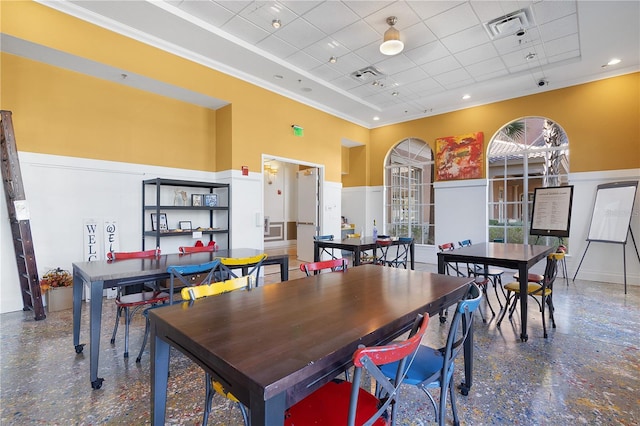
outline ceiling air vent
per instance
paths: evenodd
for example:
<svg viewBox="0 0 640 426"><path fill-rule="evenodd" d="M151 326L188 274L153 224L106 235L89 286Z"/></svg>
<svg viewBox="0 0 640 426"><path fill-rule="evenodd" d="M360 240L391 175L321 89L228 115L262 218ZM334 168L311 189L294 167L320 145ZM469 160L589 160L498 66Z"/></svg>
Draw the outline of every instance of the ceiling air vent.
<svg viewBox="0 0 640 426"><path fill-rule="evenodd" d="M525 8L494 19L483 24L491 39L497 39L516 34L523 35L525 30L533 26L534 22L530 8ZM518 33L522 30L522 34Z"/></svg>
<svg viewBox="0 0 640 426"><path fill-rule="evenodd" d="M368 67L355 71L350 74L352 78L356 80L364 83L374 81L386 77L385 75L378 70L373 66L368 66Z"/></svg>

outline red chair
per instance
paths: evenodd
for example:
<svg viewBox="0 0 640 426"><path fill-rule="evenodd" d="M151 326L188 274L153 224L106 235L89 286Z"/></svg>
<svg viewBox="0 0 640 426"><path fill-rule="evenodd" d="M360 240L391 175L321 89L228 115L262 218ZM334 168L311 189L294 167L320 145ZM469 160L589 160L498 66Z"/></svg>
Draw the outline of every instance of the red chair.
<svg viewBox="0 0 640 426"><path fill-rule="evenodd" d="M180 254L187 254L199 252L211 252L215 251L215 241L210 241L208 245L206 246L202 245L190 246L180 246L179 249Z"/></svg>
<svg viewBox="0 0 640 426"><path fill-rule="evenodd" d="M169 294L154 288L148 291L144 290L140 292L131 294L124 294L123 289L126 287L119 287L115 302L117 307L117 311L114 329L110 343L115 345L115 339L117 332L120 319L123 315L125 319L125 346L124 357L128 359L129 333L129 328L133 316L139 309L143 307L160 303L166 303L169 299ZM130 252L110 252L106 254L109 261L118 261L130 259L140 259L156 257L160 255L160 249L155 249L151 250Z"/></svg>
<svg viewBox="0 0 640 426"><path fill-rule="evenodd" d="M311 272L315 273L319 273L323 270L327 270L328 268L331 272L342 271L346 271L348 262L345 258L341 258L329 260L307 263L302 263L300 266L300 270L306 273L307 277L311 275Z"/></svg>
<svg viewBox="0 0 640 426"><path fill-rule="evenodd" d="M382 346L364 347L357 349L353 356L354 371L353 382L336 380L329 382L285 411L285 426L316 425L346 425L350 426L366 424L379 425L394 424L399 396L399 388L402 383L403 372L410 363L419 346L428 324L428 313L423 315L419 315L414 324L414 329L407 340ZM360 387L363 370L367 372L379 391L380 398ZM398 362L397 376L400 380L387 380L378 366ZM387 412L391 408L390 419Z"/></svg>

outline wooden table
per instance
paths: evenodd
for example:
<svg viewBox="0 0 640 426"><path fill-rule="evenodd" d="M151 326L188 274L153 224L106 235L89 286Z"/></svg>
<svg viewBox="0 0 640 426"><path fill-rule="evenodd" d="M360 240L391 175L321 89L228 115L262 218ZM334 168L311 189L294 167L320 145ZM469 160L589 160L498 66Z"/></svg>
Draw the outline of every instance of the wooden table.
<svg viewBox="0 0 640 426"><path fill-rule="evenodd" d="M361 264L361 254L368 250L373 250L375 257L376 241L373 237L366 237L364 238L347 238L340 240L318 240L314 241L314 261L320 261L320 253L322 248L329 248L349 251L353 253L353 265L357 266ZM409 260L411 270L415 270L415 243L413 239L409 247ZM407 244L394 239L391 244L394 245Z"/></svg>
<svg viewBox="0 0 640 426"><path fill-rule="evenodd" d="M184 303L153 310L150 314L151 334L151 412L153 425L164 425L169 367L170 345L182 352L224 384L226 389L250 409L251 423L255 425L282 425L286 409L344 371L358 345L377 345L391 341L409 328L418 313L433 315L462 299L466 294L472 279L455 277L374 265L362 265L343 272L320 274L283 283L272 284L248 291L235 292L197 300L191 305Z"/></svg>
<svg viewBox="0 0 640 426"><path fill-rule="evenodd" d="M521 331L521 341L528 341L527 329L528 273L530 268L556 249L551 246L518 244L510 243L481 243L457 249L438 253L438 272L444 274L446 264L455 262L481 264L487 270L489 265L502 267L517 270L519 275L520 291Z"/></svg>
<svg viewBox="0 0 640 426"><path fill-rule="evenodd" d="M83 353L84 344L80 344L80 332L83 283L90 283L90 379L93 389L98 389L102 386L103 378L98 378L98 368L103 296L103 289L129 285L168 278L167 267L173 265L190 265L208 262L218 257L251 257L264 252L259 250L238 248L213 252L162 255L156 258L136 259L113 261L98 261L73 263L73 340L76 353ZM272 255L267 257L263 265L279 264L282 281L288 280L288 255Z"/></svg>

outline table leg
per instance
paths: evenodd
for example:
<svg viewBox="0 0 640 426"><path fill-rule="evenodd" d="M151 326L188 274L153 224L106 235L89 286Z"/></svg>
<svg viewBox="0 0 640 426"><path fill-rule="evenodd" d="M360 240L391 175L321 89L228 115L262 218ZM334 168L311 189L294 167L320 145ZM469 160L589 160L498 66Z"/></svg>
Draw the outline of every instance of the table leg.
<svg viewBox="0 0 640 426"><path fill-rule="evenodd" d="M288 281L289 260L288 256L285 255L280 263L280 267L281 281Z"/></svg>
<svg viewBox="0 0 640 426"><path fill-rule="evenodd" d="M416 243L412 242L409 247L410 253L410 264L411 270L415 270L415 244Z"/></svg>
<svg viewBox="0 0 640 426"><path fill-rule="evenodd" d="M97 376L98 372L98 367L100 348L101 319L102 309L103 281L91 282L90 318L90 376L91 384L93 389L100 389L104 379Z"/></svg>
<svg viewBox="0 0 640 426"><path fill-rule="evenodd" d="M314 262L318 262L320 259L320 251L319 242L315 241L317 242L314 242Z"/></svg>
<svg viewBox="0 0 640 426"><path fill-rule="evenodd" d="M361 252L359 248L356 248L353 252L354 259L353 262L354 266L359 266L361 261Z"/></svg>
<svg viewBox="0 0 640 426"><path fill-rule="evenodd" d="M83 280L78 276L74 274L73 283L73 343L77 354L82 353L83 351L84 344L80 344L81 311L82 305L82 300Z"/></svg>
<svg viewBox="0 0 640 426"><path fill-rule="evenodd" d="M527 329L527 315L528 293L528 268L526 264L520 264L518 270L519 276L520 292L519 296L520 296L521 324L521 341L525 342L528 340Z"/></svg>
<svg viewBox="0 0 640 426"><path fill-rule="evenodd" d="M151 364L150 368L151 378L151 413L152 417L151 422L152 425L165 425L165 419L166 403L169 369L169 363L170 345L161 339L156 334L155 329L152 325L151 330L151 343L150 352Z"/></svg>
<svg viewBox="0 0 640 426"><path fill-rule="evenodd" d="M253 425L263 425L276 426L284 424L284 416L286 408L285 404L286 400L285 396L285 391L265 401L261 396L250 396L250 423Z"/></svg>

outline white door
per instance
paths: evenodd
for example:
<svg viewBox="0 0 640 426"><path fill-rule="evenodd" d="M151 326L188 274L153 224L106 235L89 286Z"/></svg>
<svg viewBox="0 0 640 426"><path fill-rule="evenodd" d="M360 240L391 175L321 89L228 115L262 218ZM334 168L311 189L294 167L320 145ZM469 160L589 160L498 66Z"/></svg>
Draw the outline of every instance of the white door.
<svg viewBox="0 0 640 426"><path fill-rule="evenodd" d="M313 238L316 234L318 224L319 210L319 172L317 168L312 168L297 172L297 182L298 186L297 195L297 256L299 261L309 262L313 262Z"/></svg>

